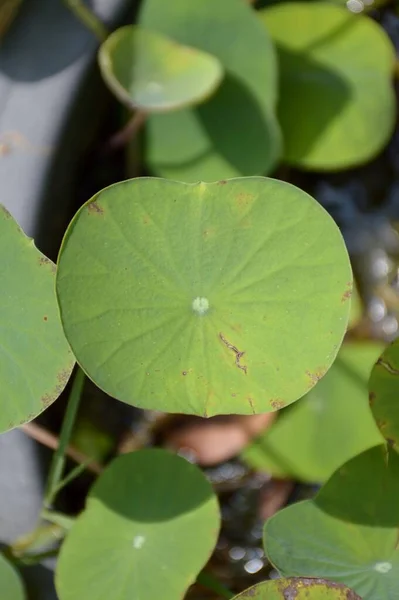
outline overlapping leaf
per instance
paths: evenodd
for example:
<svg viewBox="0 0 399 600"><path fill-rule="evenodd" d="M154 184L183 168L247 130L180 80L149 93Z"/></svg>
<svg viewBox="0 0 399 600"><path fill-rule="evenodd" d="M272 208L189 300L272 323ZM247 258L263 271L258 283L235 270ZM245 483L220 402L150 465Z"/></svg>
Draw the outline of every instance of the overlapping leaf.
<svg viewBox="0 0 399 600"><path fill-rule="evenodd" d="M395 451L381 445L364 452L341 467L332 477L313 500L298 503L283 510L266 522L264 542L266 552L273 563L284 576L306 575L312 577L322 577L346 584L355 590L363 600L396 600L399 583L399 552L397 545L399 526L399 511L397 501L399 486L399 457Z"/></svg>
<svg viewBox="0 0 399 600"><path fill-rule="evenodd" d="M201 0L201 2L147 0L142 5L139 20L140 24L170 37L178 42L206 51L219 59L226 73L223 83L209 101L197 107L163 115L155 115L149 118L146 145L146 161L155 174L184 181L207 181L243 175L261 175L271 171L279 156L281 143L279 127L274 114L277 92L277 71L274 50L267 32L249 5L241 0Z"/></svg>
<svg viewBox="0 0 399 600"><path fill-rule="evenodd" d="M60 321L54 287L55 283L55 265L35 248L33 241L25 235L8 212L0 205L0 278L1 282L0 297L0 431L6 431L33 419L58 397L68 380L75 361L63 333Z"/></svg>
<svg viewBox="0 0 399 600"><path fill-rule="evenodd" d="M139 451L119 457L104 471L91 490L85 511L78 517L62 547L56 574L56 585L60 600L75 600L80 597L89 600L102 600L107 597L116 600L131 600L132 598L174 600L181 598L207 561L217 541L220 517L216 498L209 483L199 469L182 458L158 449Z"/></svg>
<svg viewBox="0 0 399 600"><path fill-rule="evenodd" d="M322 482L329 478L336 469L349 459L368 448L382 442L383 438L379 433L369 409L367 383L372 366L380 353L382 345L374 343L347 343L342 346L337 358L327 375L303 398L293 406L283 410L276 422L248 447L244 450L243 457L252 467L270 472L276 476L297 478L311 483Z"/></svg>
<svg viewBox="0 0 399 600"><path fill-rule="evenodd" d="M345 586L324 580L320 579L302 578L284 578L273 581L266 581L253 586L236 596L233 600L311 600L362 600L357 595Z"/></svg>
<svg viewBox="0 0 399 600"><path fill-rule="evenodd" d="M103 44L99 53L99 63L104 79L117 97L129 107L151 112L172 110L198 103L213 93L222 79L223 69L216 58L200 50L181 45L158 33L135 26L125 26L112 33Z"/></svg>
<svg viewBox="0 0 399 600"><path fill-rule="evenodd" d="M380 26L367 16L353 14L344 7L322 2L284 2L261 11L261 18L277 47L281 75L280 96L278 115L284 136L284 158L289 163L312 169L331 170L346 168L366 161L372 158L384 147L393 131L395 120L395 98L392 82L395 60L395 52L388 37Z"/></svg>

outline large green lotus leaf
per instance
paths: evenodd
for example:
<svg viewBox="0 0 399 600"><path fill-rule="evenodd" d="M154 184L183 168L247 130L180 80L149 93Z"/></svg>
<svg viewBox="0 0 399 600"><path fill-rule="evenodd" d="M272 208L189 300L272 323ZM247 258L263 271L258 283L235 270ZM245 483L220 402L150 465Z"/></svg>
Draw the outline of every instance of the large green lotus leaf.
<svg viewBox="0 0 399 600"><path fill-rule="evenodd" d="M102 45L99 52L99 63L104 79L116 96L129 107L149 111L167 111L198 103L208 97L218 87L223 75L222 66L216 58L200 50L181 45L158 33L135 26L125 26L112 33Z"/></svg>
<svg viewBox="0 0 399 600"><path fill-rule="evenodd" d="M280 99L278 114L284 137L284 158L289 163L310 169L333 170L344 168L365 162L372 158L384 147L393 131L395 120L395 97L391 80L396 59L392 44L382 28L367 16L351 14L346 8L323 2L286 2L263 10L259 15L277 46L281 74Z"/></svg>
<svg viewBox="0 0 399 600"><path fill-rule="evenodd" d="M392 449L388 454L386 444L368 450L341 467L324 486L316 499L298 503L283 510L266 522L264 536L265 549L269 558L283 576L299 576L324 577L347 585L352 588L365 600L397 600L399 587L399 551L397 547L399 528L399 512L397 504L399 457Z"/></svg>
<svg viewBox="0 0 399 600"><path fill-rule="evenodd" d="M279 157L281 144L279 125L274 114L276 101L277 83L277 72L275 52L268 34L249 5L241 0L203 0L199 2L152 0L146 0L142 5L138 21L144 26L169 36L182 44L186 44L210 53L219 59L226 71L225 79L214 95L206 102L197 107L162 115L152 115L148 121L146 147L146 161L154 173L166 177L190 182L207 181L244 175L262 175L271 171Z"/></svg>
<svg viewBox="0 0 399 600"><path fill-rule="evenodd" d="M1 283L0 294L0 432L11 429L33 419L58 397L68 380L75 361L62 331L55 294L55 265L36 249L32 240L26 236L6 209L0 205L0 279Z"/></svg>
<svg viewBox="0 0 399 600"><path fill-rule="evenodd" d="M217 500L208 481L199 469L182 458L159 449L148 449L124 455L114 460L95 483L89 495L86 508L76 521L62 546L56 573L56 586L60 600L74 600L81 598L88 600L131 600L136 597L142 600L175 600L182 597L209 558L217 540L220 518Z"/></svg>
<svg viewBox="0 0 399 600"><path fill-rule="evenodd" d="M318 578L281 578L277 580L262 582L249 588L236 596L232 600L360 600L362 599L346 586Z"/></svg>
<svg viewBox="0 0 399 600"><path fill-rule="evenodd" d="M370 407L378 427L385 439L399 451L399 340L396 340L388 347L377 361L371 373L369 384L369 391Z"/></svg>
<svg viewBox="0 0 399 600"><path fill-rule="evenodd" d="M263 178L245 178L209 184L188 184L160 179L138 178L106 188L80 209L67 231L60 254L57 284L58 296L64 329L79 363L96 384L116 398L140 407L207 416L224 413L248 414L276 410L300 397L320 380L335 358L347 324L352 274L344 243L334 222L315 200L290 184Z"/></svg>
<svg viewBox="0 0 399 600"><path fill-rule="evenodd" d="M293 406L283 410L275 423L243 451L243 457L250 466L256 469L267 471L278 477L292 477L309 482L323 482L341 465L352 457L370 447L383 442L369 409L367 383L372 366L382 350L382 345L375 343L345 343L341 348L336 360L327 374L302 400Z"/></svg>
<svg viewBox="0 0 399 600"><path fill-rule="evenodd" d="M20 576L11 564L0 554L0 597L5 600L25 600L25 594L22 582Z"/></svg>

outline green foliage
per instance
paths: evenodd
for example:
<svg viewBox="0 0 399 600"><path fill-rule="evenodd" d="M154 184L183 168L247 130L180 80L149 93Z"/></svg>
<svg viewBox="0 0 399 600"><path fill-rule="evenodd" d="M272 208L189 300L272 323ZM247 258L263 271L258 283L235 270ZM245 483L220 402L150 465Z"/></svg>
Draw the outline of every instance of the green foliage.
<svg viewBox="0 0 399 600"><path fill-rule="evenodd" d="M155 174L183 181L208 181L245 175L259 175L270 172L275 165L280 153L280 132L274 113L277 96L277 72L274 48L266 31L249 5L242 0L203 0L199 2L152 0L146 0L142 5L139 20L140 24L168 36L182 44L186 44L210 53L219 59L226 73L222 84L209 101L197 107L163 115L154 115L149 119L146 140L146 162Z"/></svg>
<svg viewBox="0 0 399 600"><path fill-rule="evenodd" d="M19 575L12 565L0 554L0 582L1 598L5 600L25 600L26 597L21 579Z"/></svg>
<svg viewBox="0 0 399 600"><path fill-rule="evenodd" d="M330 2L278 2L258 12L246 0L143 0L137 23L107 34L104 25L81 0L64 0L102 41L98 60L104 80L117 97L137 114L117 138L124 140L146 120L143 168L168 179L135 178L102 190L79 210L67 230L60 253L58 269L32 245L5 209L0 210L1 287L0 296L0 346L1 432L33 419L62 392L74 365L74 354L85 373L109 395L140 408L204 416L265 413L283 408L305 395L302 403L284 409L274 425L245 450L243 457L252 466L280 476L325 483L315 498L286 508L265 523L265 551L284 578L258 584L236 596L237 600L345 600L399 600L399 416L398 405L399 341L387 348L372 370L369 383L371 412L367 403L367 379L380 345L346 343L335 360L347 326L359 321L362 313L361 299L350 308L352 274L345 246L336 224L311 197L288 183L260 177L273 171L281 159L302 169L334 171L365 163L383 149L394 129L395 99L391 80L397 60L391 43L378 23ZM48 479L41 518L47 521L6 551L32 561L50 534L67 535L57 566L56 582L60 599L179 600L196 579L226 598L233 594L203 570L216 543L221 520L216 497L202 471L181 458L159 449L142 450L116 458L93 485L84 512L75 519L51 510L58 492L85 469L83 464L64 475L65 455L71 440L101 461L113 446L114 440L100 436L83 421L73 428L86 375L78 369ZM8 600L24 600L23 588L13 567L0 556L0 592ZM0 36L7 27L21 0L0 0Z"/></svg>
<svg viewBox="0 0 399 600"><path fill-rule="evenodd" d="M399 341L395 341L383 354L374 367L369 381L373 414L388 443L371 448L353 458L338 469L322 488L314 500L302 502L284 509L265 524L265 548L271 560L284 576L308 575L315 577L324 577L349 585L365 600L396 600L399 581L399 552L397 546L399 526L399 507L397 500L399 493L399 456L396 451L396 439L390 435L396 435L395 425L397 396L394 392L396 385L395 363ZM295 548L300 548L300 553L295 552Z"/></svg>
<svg viewBox="0 0 399 600"><path fill-rule="evenodd" d="M305 573L313 577L323 577L349 585L365 600L396 600L399 581L399 553L396 549L399 523L399 513L395 497L390 494L398 491L399 457L393 452L387 461L384 445L367 451L343 467L335 474L315 500L300 502L281 511L267 522L265 528L265 547L269 557L284 576L294 576ZM342 486L344 477L346 486ZM380 483L386 487L379 487Z"/></svg>
<svg viewBox="0 0 399 600"><path fill-rule="evenodd" d="M0 256L5 257L0 268L1 287L0 298L0 384L1 396L0 431L4 432L33 419L57 398L67 383L74 364L74 359L62 331L54 289L55 277L55 265L35 248L33 241L25 235L9 213L0 204Z"/></svg>
<svg viewBox="0 0 399 600"><path fill-rule="evenodd" d="M386 440L399 451L399 413L398 409L399 395L399 343L397 340L388 347L377 362L371 374L369 385L370 393L370 407L377 424L382 434Z"/></svg>
<svg viewBox="0 0 399 600"><path fill-rule="evenodd" d="M236 596L233 600L290 600L288 599L297 600L362 600L345 586L322 580L323 579L299 578L290 578L288 579L280 579L276 581L269 581L258 584L248 589Z"/></svg>
<svg viewBox="0 0 399 600"><path fill-rule="evenodd" d="M353 15L346 8L320 2L288 2L275 5L262 11L261 17L277 48L281 75L280 96L278 116L284 134L284 159L292 164L311 169L334 170L359 164L373 158L384 146L393 132L395 121L395 97L391 80L396 59L394 49L388 37L379 25L366 16Z"/></svg>
<svg viewBox="0 0 399 600"><path fill-rule="evenodd" d="M150 449L124 455L114 460L95 483L88 497L86 508L73 525L61 550L56 575L56 584L60 600L75 600L79 598L94 600L109 598L116 600L130 600L135 597L145 600L160 598L164 600L176 600L183 595L208 560L217 540L220 518L217 501L210 484L200 470L184 459L159 449Z"/></svg>
<svg viewBox="0 0 399 600"><path fill-rule="evenodd" d="M335 358L347 324L352 277L349 262L340 233L331 218L310 196L288 184L271 179L255 178L238 179L210 184L187 184L157 179L141 178L117 184L99 193L78 212L65 236L59 259L57 290L64 330L79 363L96 384L114 397L140 407L209 416L220 413L250 414L275 410L299 398L322 378Z"/></svg>
<svg viewBox="0 0 399 600"><path fill-rule="evenodd" d="M346 343L341 348L336 360L327 374L304 398L294 406L284 409L276 422L248 447L243 451L243 457L251 467L270 472L279 477L292 477L312 483L326 481L335 470L352 457L370 447L383 442L370 412L368 404L367 383L371 368L382 349L381 343Z"/></svg>
<svg viewBox="0 0 399 600"><path fill-rule="evenodd" d="M166 111L184 107L201 101L214 92L222 79L223 71L219 62L215 57L196 49L181 45L160 34L135 26L127 26L119 29L109 36L102 46L99 53L99 63L104 79L117 97L129 107L149 111Z"/></svg>

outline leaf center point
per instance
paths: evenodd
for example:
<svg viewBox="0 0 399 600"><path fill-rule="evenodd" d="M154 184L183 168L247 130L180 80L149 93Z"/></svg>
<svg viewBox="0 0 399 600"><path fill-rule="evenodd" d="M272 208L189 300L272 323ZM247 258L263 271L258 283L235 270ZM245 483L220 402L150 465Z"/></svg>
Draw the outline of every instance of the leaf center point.
<svg viewBox="0 0 399 600"><path fill-rule="evenodd" d="M203 297L197 297L193 300L192 304L192 308L194 312L201 316L207 313L209 309L209 302L207 298Z"/></svg>
<svg viewBox="0 0 399 600"><path fill-rule="evenodd" d="M380 573L384 574L389 572L392 568L392 564L389 562L376 562L373 569Z"/></svg>

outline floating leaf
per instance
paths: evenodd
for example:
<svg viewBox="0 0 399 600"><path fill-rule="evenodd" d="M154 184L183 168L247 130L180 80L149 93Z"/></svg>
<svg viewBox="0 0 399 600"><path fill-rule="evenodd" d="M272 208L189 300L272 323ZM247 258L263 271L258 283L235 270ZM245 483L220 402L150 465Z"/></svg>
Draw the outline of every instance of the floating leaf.
<svg viewBox="0 0 399 600"><path fill-rule="evenodd" d="M76 521L61 549L56 575L56 585L60 600L75 600L80 597L89 600L102 600L107 597L116 600L152 600L159 598L170 600L180 599L208 560L217 540L220 518L217 500L208 481L199 469L182 458L159 449L148 449L124 455L114 460L95 483L89 495L86 508Z"/></svg>
<svg viewBox="0 0 399 600"><path fill-rule="evenodd" d="M399 458L393 450L387 457L386 445L369 450L344 465L323 488L315 500L301 502L284 509L266 522L264 542L267 555L283 576L307 575L313 577L323 577L349 586L365 600L396 600L399 583L399 551L397 547L399 520L399 511L397 507L397 498L399 467Z"/></svg>
<svg viewBox="0 0 399 600"><path fill-rule="evenodd" d="M74 359L64 336L60 322L54 288L55 280L55 265L35 248L33 241L25 235L5 208L0 205L0 255L2 259L0 269L0 384L1 396L0 429L1 433L33 419L58 397L68 381L74 363Z"/></svg>
<svg viewBox="0 0 399 600"><path fill-rule="evenodd" d="M243 457L251 467L270 472L279 477L292 477L312 483L325 481L342 464L360 452L383 441L369 410L367 384L370 371L382 348L382 344L370 343L347 343L342 346L337 358L327 375L299 402L293 406L283 410L276 422L248 447L243 451Z"/></svg>
<svg viewBox="0 0 399 600"><path fill-rule="evenodd" d="M324 580L320 579L304 578L283 578L278 580L262 582L251 587L234 597L234 600L363 600L345 586Z"/></svg>
<svg viewBox="0 0 399 600"><path fill-rule="evenodd" d="M20 577L18 573L10 563L0 554L0 583L1 597L5 600L25 600L25 595L23 585Z"/></svg>
<svg viewBox="0 0 399 600"><path fill-rule="evenodd" d="M226 72L223 83L209 101L197 107L163 115L152 115L148 122L146 146L146 162L156 174L184 181L207 181L243 175L260 175L271 171L279 157L281 143L279 127L274 113L276 100L277 82L276 60L273 46L265 29L257 18L252 8L242 0L203 0L199 2L152 0L147 0L142 5L138 21L144 26L169 36L182 44L186 44L210 53L219 59Z"/></svg>
<svg viewBox="0 0 399 600"><path fill-rule="evenodd" d="M197 49L181 45L158 33L135 26L125 26L112 33L102 45L99 52L99 62L103 77L116 96L129 107L149 111L168 111L194 104L202 101L215 91L223 77L223 70L218 60L209 54Z"/></svg>
<svg viewBox="0 0 399 600"><path fill-rule="evenodd" d="M399 451L399 412L398 408L399 398L399 340L396 340L386 349L375 365L370 376L369 387L370 393L369 395L371 411L380 430L385 439Z"/></svg>
<svg viewBox="0 0 399 600"><path fill-rule="evenodd" d="M346 327L349 309L348 297L352 279L349 261L340 233L334 222L315 200L290 184L263 178L237 179L210 184L187 184L159 179L139 178L106 188L80 209L67 231L60 254L57 287L64 329L79 363L96 384L114 397L140 407L207 416L224 413L249 414L276 410L300 397L320 380L335 358Z"/></svg>
<svg viewBox="0 0 399 600"><path fill-rule="evenodd" d="M391 80L396 59L394 49L388 37L380 26L367 16L351 14L347 8L320 2L286 2L263 10L260 14L277 47L281 72L280 101L278 109L279 120L284 134L284 158L289 163L311 169L333 170L345 168L365 162L374 157L386 144L393 131L395 120L395 97Z"/></svg>

